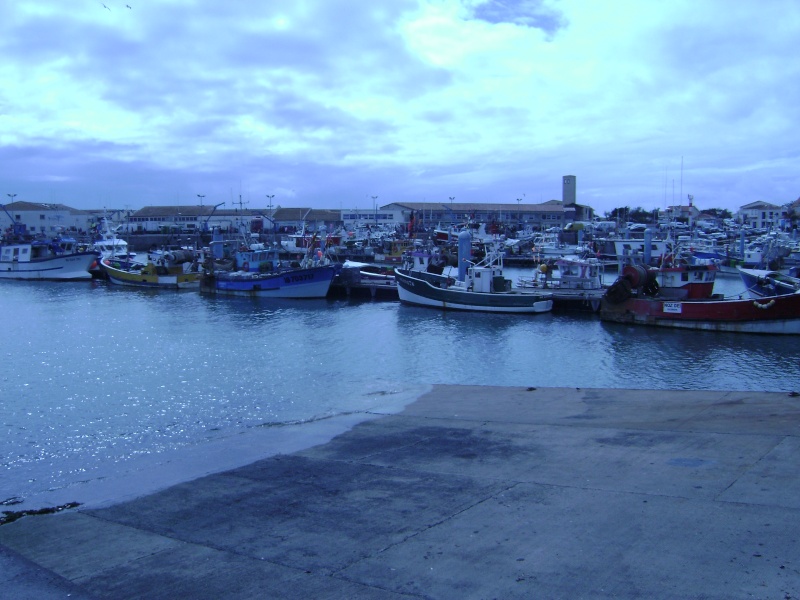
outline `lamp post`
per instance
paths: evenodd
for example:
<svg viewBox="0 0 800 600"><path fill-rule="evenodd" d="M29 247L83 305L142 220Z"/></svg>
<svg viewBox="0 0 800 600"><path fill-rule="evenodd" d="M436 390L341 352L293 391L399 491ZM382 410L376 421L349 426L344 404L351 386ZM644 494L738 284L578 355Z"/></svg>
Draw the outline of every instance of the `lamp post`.
<svg viewBox="0 0 800 600"><path fill-rule="evenodd" d="M374 218L375 224L377 227L377 205L376 201L378 197L379 196L371 196L371 197L373 201L374 213Z"/></svg>
<svg viewBox="0 0 800 600"><path fill-rule="evenodd" d="M455 223L455 219L453 209L453 201L455 197L451 196L452 197L449 197L450 202L451 218L453 222L454 223Z"/></svg>
<svg viewBox="0 0 800 600"><path fill-rule="evenodd" d="M8 193L7 195L11 198L11 202L13 203L15 198L17 194L15 192L14 194Z"/></svg>

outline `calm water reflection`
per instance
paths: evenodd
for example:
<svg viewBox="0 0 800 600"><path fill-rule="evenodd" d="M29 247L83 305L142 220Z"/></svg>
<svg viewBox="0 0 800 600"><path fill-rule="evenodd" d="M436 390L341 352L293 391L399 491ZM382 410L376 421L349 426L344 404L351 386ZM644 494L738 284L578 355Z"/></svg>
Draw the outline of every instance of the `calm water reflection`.
<svg viewBox="0 0 800 600"><path fill-rule="evenodd" d="M796 338L661 330L602 323L590 314L516 316L448 313L389 302L351 301L274 301L200 296L197 292L161 292L121 289L98 282L74 283L1 282L0 295L4 331L0 343L4 366L0 382L1 461L0 501L71 483L91 475L96 465L124 461L138 455L161 452L263 424L302 421L376 406L381 397L424 382L488 385L680 389L792 390L800 375L800 353Z"/></svg>

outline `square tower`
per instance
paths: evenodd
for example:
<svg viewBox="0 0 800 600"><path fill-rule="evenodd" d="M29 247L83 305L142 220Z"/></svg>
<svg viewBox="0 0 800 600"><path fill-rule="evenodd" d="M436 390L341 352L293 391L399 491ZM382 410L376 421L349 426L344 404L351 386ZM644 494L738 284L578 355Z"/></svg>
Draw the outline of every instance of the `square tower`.
<svg viewBox="0 0 800 600"><path fill-rule="evenodd" d="M563 176L562 189L562 202L564 206L571 205L576 203L576 176L572 175Z"/></svg>

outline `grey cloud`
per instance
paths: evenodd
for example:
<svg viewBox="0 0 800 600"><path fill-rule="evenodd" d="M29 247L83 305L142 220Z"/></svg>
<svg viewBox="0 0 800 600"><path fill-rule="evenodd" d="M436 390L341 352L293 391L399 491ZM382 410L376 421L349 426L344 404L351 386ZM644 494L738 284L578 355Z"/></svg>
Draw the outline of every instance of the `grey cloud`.
<svg viewBox="0 0 800 600"><path fill-rule="evenodd" d="M475 7L474 18L494 24L503 23L508 23L543 30L550 38L561 29L567 26L566 18L560 13L545 6L541 0L488 0Z"/></svg>

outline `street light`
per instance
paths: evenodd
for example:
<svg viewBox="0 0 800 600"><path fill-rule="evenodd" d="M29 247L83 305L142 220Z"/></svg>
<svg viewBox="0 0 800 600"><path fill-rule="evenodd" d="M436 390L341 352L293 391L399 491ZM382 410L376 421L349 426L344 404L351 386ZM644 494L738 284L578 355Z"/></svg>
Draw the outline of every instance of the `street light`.
<svg viewBox="0 0 800 600"><path fill-rule="evenodd" d="M17 194L15 192L14 194L8 193L7 195L11 198L11 202L14 202L14 198L15 198Z"/></svg>
<svg viewBox="0 0 800 600"><path fill-rule="evenodd" d="M454 223L455 221L455 219L453 211L453 201L455 197L451 197L453 196L449 197L450 202L451 218L453 221Z"/></svg>
<svg viewBox="0 0 800 600"><path fill-rule="evenodd" d="M206 195L201 194L197 194L197 196L200 200L201 214L202 212L203 204L203 200L205 196Z"/></svg>
<svg viewBox="0 0 800 600"><path fill-rule="evenodd" d="M268 207L270 210L270 216L272 216L272 201L274 197L274 194L270 195L266 195L269 201Z"/></svg>
<svg viewBox="0 0 800 600"><path fill-rule="evenodd" d="M377 224L377 205L376 201L378 197L379 196L371 196L372 200L373 200L374 212L374 219L376 226Z"/></svg>

